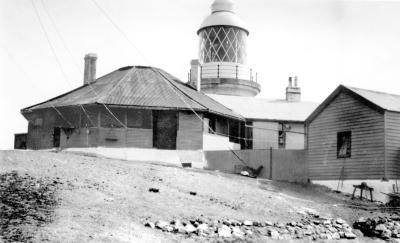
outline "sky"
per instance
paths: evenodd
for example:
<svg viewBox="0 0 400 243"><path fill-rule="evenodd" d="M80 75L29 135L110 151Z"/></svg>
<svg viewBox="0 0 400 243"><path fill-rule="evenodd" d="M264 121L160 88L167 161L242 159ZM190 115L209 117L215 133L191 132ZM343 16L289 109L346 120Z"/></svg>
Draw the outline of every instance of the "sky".
<svg viewBox="0 0 400 243"><path fill-rule="evenodd" d="M97 53L97 77L101 76L121 67L131 65L147 65L159 67L186 82L191 59L197 59L199 42L196 32L202 21L210 12L210 6L214 0L67 0L0 0L0 150L13 148L13 134L27 132L27 122L20 113L20 109L38 103L66 92L83 84L83 58L86 53ZM400 95L400 1L336 0L234 0L236 12L248 25L250 34L248 38L248 65L257 72L262 91L257 97L268 98L284 98L288 77L297 75L302 91L302 100L321 103L339 84L392 93Z"/></svg>

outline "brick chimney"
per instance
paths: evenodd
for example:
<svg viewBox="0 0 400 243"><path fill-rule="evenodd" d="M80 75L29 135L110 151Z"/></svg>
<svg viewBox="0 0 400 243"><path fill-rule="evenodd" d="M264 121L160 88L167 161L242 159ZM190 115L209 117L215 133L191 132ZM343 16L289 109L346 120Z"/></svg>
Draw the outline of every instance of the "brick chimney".
<svg viewBox="0 0 400 243"><path fill-rule="evenodd" d="M286 89L286 101L291 102L300 102L301 100L301 90L299 86L298 88L298 81L297 76L293 77L289 77L289 83L287 88ZM294 85L293 83L294 80Z"/></svg>
<svg viewBox="0 0 400 243"><path fill-rule="evenodd" d="M86 85L92 83L96 78L96 67L97 55L94 53L87 53L84 58L85 62L84 71L84 85Z"/></svg>

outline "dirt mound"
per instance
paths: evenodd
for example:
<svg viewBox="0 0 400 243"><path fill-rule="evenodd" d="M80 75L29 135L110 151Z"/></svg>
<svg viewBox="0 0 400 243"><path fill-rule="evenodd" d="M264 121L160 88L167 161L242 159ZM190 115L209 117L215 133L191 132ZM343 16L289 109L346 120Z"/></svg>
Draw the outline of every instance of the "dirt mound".
<svg viewBox="0 0 400 243"><path fill-rule="evenodd" d="M47 178L34 178L27 174L21 175L14 171L8 173L0 174L0 238L7 242L21 241L24 242L30 241L39 227L52 221L52 216L54 208L57 204L56 191L58 181Z"/></svg>

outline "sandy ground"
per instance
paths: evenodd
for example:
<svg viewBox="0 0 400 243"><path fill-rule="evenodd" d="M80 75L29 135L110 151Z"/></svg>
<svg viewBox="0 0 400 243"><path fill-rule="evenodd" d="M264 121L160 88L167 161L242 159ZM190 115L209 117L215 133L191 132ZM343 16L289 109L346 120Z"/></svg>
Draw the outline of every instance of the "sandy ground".
<svg viewBox="0 0 400 243"><path fill-rule="evenodd" d="M57 193L59 204L55 209L53 222L38 229L34 241L69 242L162 242L203 241L199 238L186 238L182 236L150 229L143 226L146 221L199 218L250 220L278 222L284 223L298 220L303 216L300 212L310 209L318 211L322 215L342 218L351 224L360 216L368 217L375 213L348 207L352 203L347 196L331 192L325 188L311 185L302 185L253 179L241 176L197 169L186 169L162 163L123 161L61 152L27 151L0 151L0 173L15 171L35 177L45 177L56 178L62 182ZM148 188L158 188L160 193L149 192ZM362 238L354 242L373 241L370 239ZM195 196L189 194L196 191Z"/></svg>

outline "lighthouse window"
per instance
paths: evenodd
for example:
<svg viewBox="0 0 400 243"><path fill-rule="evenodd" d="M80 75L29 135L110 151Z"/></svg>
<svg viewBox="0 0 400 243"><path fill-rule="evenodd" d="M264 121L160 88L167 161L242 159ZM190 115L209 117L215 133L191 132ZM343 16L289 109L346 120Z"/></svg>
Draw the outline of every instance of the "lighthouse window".
<svg viewBox="0 0 400 243"><path fill-rule="evenodd" d="M216 62L233 62L238 63L245 64L246 60L246 41L247 35L245 31L241 29L233 27L215 26L203 29L200 33L200 59L203 63Z"/></svg>

